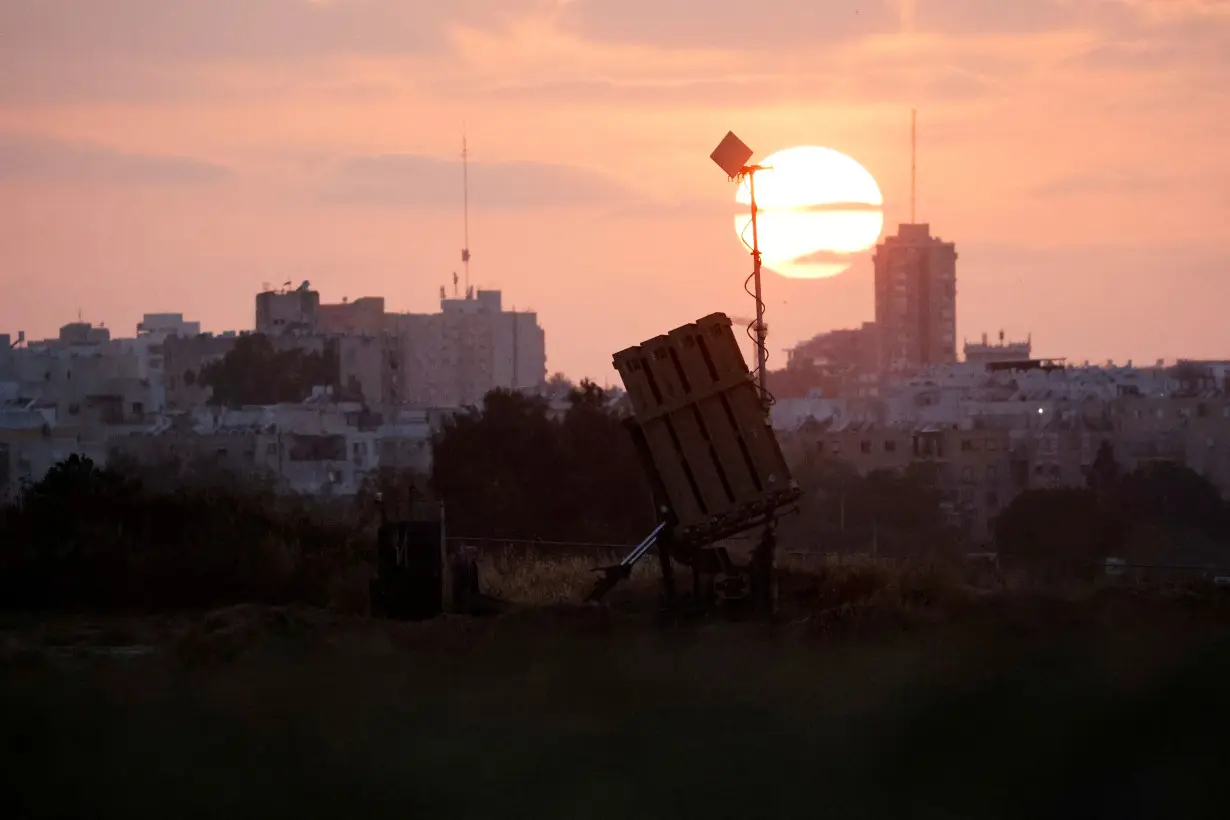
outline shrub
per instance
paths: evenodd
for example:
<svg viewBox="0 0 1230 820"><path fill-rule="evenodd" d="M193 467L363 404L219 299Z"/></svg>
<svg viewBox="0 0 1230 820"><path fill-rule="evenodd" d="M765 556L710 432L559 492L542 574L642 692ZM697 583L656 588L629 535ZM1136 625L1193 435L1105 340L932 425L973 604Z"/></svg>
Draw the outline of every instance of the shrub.
<svg viewBox="0 0 1230 820"><path fill-rule="evenodd" d="M90 460L75 456L53 468L0 515L0 607L140 611L214 607L243 602L327 604L336 579L365 560L361 531L344 521L327 521L305 503L220 485L184 486L162 489L146 485L140 478L95 466Z"/></svg>

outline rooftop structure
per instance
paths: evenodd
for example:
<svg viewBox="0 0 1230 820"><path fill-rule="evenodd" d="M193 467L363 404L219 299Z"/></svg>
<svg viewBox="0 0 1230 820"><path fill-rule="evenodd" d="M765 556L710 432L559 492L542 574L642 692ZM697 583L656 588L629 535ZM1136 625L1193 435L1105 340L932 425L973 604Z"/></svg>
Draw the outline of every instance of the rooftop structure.
<svg viewBox="0 0 1230 820"><path fill-rule="evenodd" d="M964 360L973 363L988 364L1030 360L1032 352L1032 340L1031 336L1022 342L1005 341L1005 333L1000 330L998 344L989 343L987 334L983 332L980 343L965 342L963 346Z"/></svg>
<svg viewBox="0 0 1230 820"><path fill-rule="evenodd" d="M256 295L255 331L268 335L281 335L287 333L317 332L318 326L318 316L320 305L320 294L310 288L309 281L305 281L293 291L289 289L289 282L280 290L266 289Z"/></svg>

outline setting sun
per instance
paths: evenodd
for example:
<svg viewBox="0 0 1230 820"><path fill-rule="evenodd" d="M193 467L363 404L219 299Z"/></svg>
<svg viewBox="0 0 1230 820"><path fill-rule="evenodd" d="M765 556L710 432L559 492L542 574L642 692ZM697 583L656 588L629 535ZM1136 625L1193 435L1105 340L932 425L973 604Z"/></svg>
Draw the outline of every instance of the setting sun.
<svg viewBox="0 0 1230 820"><path fill-rule="evenodd" d="M789 278L822 278L839 274L850 266L853 256L875 245L883 227L882 194L873 176L857 161L835 150L814 146L799 146L778 151L759 162L768 169L756 175L759 243L765 266ZM735 229L744 240L750 242L750 212L735 216ZM746 180L738 187L736 202L746 206L751 202Z"/></svg>

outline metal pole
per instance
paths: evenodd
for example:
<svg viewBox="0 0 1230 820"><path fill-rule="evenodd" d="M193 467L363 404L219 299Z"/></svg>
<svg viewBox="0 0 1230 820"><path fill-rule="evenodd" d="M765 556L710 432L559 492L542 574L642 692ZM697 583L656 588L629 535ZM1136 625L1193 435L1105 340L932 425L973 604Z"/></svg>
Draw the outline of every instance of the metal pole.
<svg viewBox="0 0 1230 820"><path fill-rule="evenodd" d="M470 284L470 272L469 268L470 256L468 237L468 146L466 137L463 133L463 198L464 240L463 259L466 291L468 299Z"/></svg>
<svg viewBox="0 0 1230 820"><path fill-rule="evenodd" d="M916 110L911 110L911 182L910 205L910 220L911 224L916 224Z"/></svg>
<svg viewBox="0 0 1230 820"><path fill-rule="evenodd" d="M753 240L753 260L754 296L756 303L756 334L758 386L762 405L767 415L770 403L767 387L767 357L766 330L764 320L764 304L762 296L762 263L758 240L758 208L755 197L754 176L759 167L753 165L748 174ZM761 539L752 559L758 570L760 604L764 613L772 620L777 611L778 600L775 573L776 533L775 520L771 515L765 524Z"/></svg>
<svg viewBox="0 0 1230 820"><path fill-rule="evenodd" d="M751 210L751 222L753 237L753 248L752 252L754 264L753 272L756 307L756 333L758 385L762 405L768 410L769 396L766 384L767 378L766 365L767 357L766 336L764 320L764 305L762 297L762 263L758 243L758 233L757 206L755 196L754 180L755 168L748 175Z"/></svg>

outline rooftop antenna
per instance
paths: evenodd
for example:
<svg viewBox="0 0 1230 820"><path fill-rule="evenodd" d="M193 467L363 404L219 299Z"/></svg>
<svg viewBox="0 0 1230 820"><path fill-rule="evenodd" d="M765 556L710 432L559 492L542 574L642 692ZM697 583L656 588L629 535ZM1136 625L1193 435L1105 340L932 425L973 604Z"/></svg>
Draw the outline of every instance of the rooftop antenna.
<svg viewBox="0 0 1230 820"><path fill-rule="evenodd" d="M911 109L911 179L910 220L911 224L916 224L916 113L916 109Z"/></svg>
<svg viewBox="0 0 1230 820"><path fill-rule="evenodd" d="M468 236L468 143L463 124L463 144L462 148L463 170L463 214L464 246L462 250L461 257L464 266L465 282L467 296L470 291L470 274L469 269L470 255Z"/></svg>

